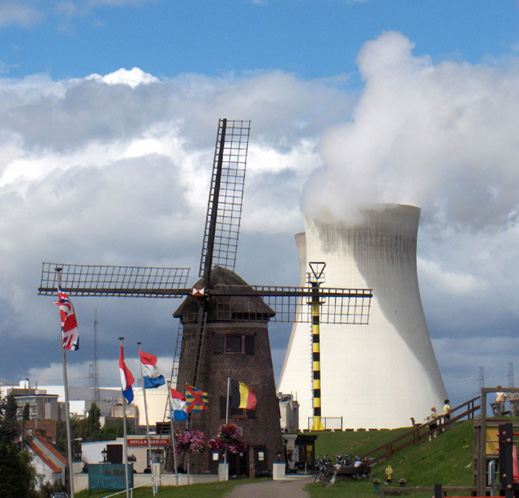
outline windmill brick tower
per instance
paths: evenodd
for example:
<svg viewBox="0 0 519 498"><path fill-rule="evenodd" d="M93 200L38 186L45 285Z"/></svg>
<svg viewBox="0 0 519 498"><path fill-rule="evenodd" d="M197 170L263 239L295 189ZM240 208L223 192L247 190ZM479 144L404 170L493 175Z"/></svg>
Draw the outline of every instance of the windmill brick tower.
<svg viewBox="0 0 519 498"><path fill-rule="evenodd" d="M206 313L201 348L199 353L198 324L196 320L202 303L195 297L188 297L174 314L183 323L183 334L177 388L182 393L185 384L192 384L208 393L209 402L206 411L190 413L190 428L203 431L208 437L216 435L220 425L226 422L227 388L229 377L253 388L258 401L256 410L232 409L229 413L229 420L241 428L242 436L248 447L245 455L227 455L230 475L246 475L255 476L268 471L283 453L283 444L281 436L280 419L268 332L268 323L275 313L259 296L219 296L207 298ZM221 267L214 267L211 273L210 288L216 288L220 286L253 290L249 285L233 272ZM214 451L191 460L202 470L216 470L217 461L223 461L223 453L216 456ZM199 367L196 373L197 355L199 355Z"/></svg>

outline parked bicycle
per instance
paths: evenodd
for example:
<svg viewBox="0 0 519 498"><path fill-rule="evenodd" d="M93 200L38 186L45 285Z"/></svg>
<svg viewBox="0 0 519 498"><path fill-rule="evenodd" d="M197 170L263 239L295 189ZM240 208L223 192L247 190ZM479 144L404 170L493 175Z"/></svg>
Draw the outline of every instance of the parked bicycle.
<svg viewBox="0 0 519 498"><path fill-rule="evenodd" d="M369 464L363 461L360 457L349 454L343 455L336 455L335 458L337 462L335 466L338 474L340 478L351 478L358 479L369 478L371 475L371 468Z"/></svg>
<svg viewBox="0 0 519 498"><path fill-rule="evenodd" d="M324 482L326 487L327 486L333 485L336 479L337 471L336 466L332 465L330 460L326 457L318 457L316 461L317 471L316 476L315 474L314 482Z"/></svg>

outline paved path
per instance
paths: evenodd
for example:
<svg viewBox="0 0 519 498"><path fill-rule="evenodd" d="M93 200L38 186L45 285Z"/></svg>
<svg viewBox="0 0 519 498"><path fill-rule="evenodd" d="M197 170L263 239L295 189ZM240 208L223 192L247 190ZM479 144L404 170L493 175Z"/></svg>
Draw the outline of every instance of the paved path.
<svg viewBox="0 0 519 498"><path fill-rule="evenodd" d="M236 486L225 498L309 498L310 494L303 490L304 486L309 483L313 482L313 477L308 478L300 478L291 480L275 481L265 481L257 483L245 484Z"/></svg>

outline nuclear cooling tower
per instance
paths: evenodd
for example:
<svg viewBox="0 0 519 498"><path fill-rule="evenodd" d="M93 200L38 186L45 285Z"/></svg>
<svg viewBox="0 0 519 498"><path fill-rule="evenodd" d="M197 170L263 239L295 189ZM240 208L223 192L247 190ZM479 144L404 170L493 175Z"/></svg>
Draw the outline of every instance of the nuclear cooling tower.
<svg viewBox="0 0 519 498"><path fill-rule="evenodd" d="M412 206L383 204L359 209L358 221L348 227L335 219L305 219L305 233L296 235L300 261L301 285L305 285L305 277L309 261L326 262L324 287L373 288L369 325L334 325L321 323L321 394L322 416L325 426L342 416L343 428L390 428L410 426L412 417L421 424L434 406L441 412L446 392L431 342L424 315L418 285L416 259L417 235L420 209ZM299 425L302 430L312 426L312 393L311 328L308 323L297 323L293 327L280 379L278 391L294 395L299 402Z"/></svg>

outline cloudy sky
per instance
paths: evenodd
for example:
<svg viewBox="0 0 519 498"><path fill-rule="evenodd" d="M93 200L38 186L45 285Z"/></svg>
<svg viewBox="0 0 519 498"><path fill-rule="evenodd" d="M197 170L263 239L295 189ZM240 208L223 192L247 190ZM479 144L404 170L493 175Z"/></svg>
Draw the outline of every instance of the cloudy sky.
<svg viewBox="0 0 519 498"><path fill-rule="evenodd" d="M415 204L422 208L418 255L419 278L426 316L447 391L459 403L477 394L482 366L486 385L509 384L509 364L519 367L518 191L519 187L519 6L515 1L317 0L0 0L0 381L13 382L27 378L45 385L62 381L59 321L53 298L37 296L42 261L81 263L192 267L190 284L197 276L217 122L220 117L252 120L247 178L237 270L244 279L255 284L298 285L298 259L293 235L303 229L302 205L309 210L331 205L337 213L348 213L351 202L393 202ZM75 298L81 333L81 349L68 355L70 383L88 386L93 353L94 308L98 312L101 385L117 385L118 336L124 335L129 366L136 367L137 341L143 341L143 349L159 355L159 367L170 370L178 324L171 316L179 301L105 298ZM273 330L271 339L276 373L280 371L289 331L281 327Z"/></svg>

